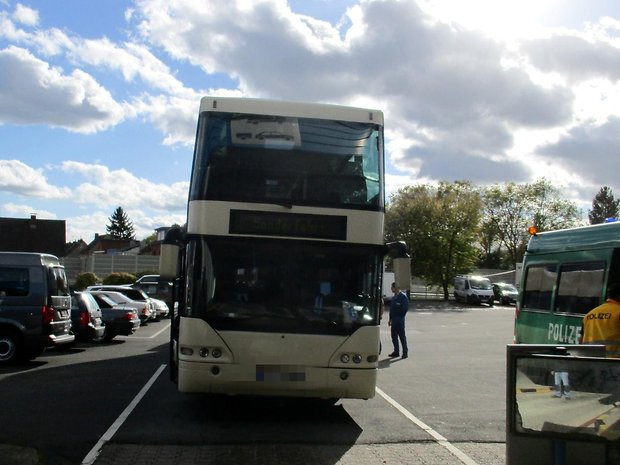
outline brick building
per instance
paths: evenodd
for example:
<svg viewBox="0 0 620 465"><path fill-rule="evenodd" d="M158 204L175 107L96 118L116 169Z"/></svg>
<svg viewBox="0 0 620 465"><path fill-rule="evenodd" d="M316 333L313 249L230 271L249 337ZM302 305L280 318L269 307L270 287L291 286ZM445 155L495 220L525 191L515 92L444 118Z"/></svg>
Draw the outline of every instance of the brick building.
<svg viewBox="0 0 620 465"><path fill-rule="evenodd" d="M59 256L63 256L65 250L66 236L66 224L65 220L53 220L39 219L33 214L29 219L7 218L0 217L0 251L6 251L47 253Z"/></svg>

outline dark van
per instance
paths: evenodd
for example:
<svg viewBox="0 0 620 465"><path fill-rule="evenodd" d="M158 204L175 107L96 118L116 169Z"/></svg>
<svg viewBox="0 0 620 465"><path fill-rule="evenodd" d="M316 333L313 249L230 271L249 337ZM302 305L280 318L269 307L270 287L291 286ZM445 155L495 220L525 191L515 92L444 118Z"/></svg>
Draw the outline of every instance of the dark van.
<svg viewBox="0 0 620 465"><path fill-rule="evenodd" d="M55 346L72 343L75 338L71 331L71 299L64 267L60 265L58 258L52 255L39 253L11 252L0 252L0 363L7 363L17 359L26 360L32 359L41 354L46 347Z"/></svg>

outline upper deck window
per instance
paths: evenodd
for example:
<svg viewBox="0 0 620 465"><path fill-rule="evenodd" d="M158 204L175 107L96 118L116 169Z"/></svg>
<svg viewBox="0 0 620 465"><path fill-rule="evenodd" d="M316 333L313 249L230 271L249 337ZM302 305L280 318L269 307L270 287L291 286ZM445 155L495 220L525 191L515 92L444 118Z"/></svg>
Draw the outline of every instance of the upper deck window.
<svg viewBox="0 0 620 465"><path fill-rule="evenodd" d="M221 200L292 205L307 205L378 210L383 208L383 194L381 180L383 163L381 127L375 124L313 119L208 112L200 116L189 200Z"/></svg>

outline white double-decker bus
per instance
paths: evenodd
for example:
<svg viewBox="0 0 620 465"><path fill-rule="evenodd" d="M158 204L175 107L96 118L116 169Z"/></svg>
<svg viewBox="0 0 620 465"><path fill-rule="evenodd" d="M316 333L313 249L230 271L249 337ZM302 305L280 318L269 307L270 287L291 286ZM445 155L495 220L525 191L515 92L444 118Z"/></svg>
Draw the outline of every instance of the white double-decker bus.
<svg viewBox="0 0 620 465"><path fill-rule="evenodd" d="M383 115L380 111L339 106L254 99L206 97L201 100L191 179L186 227L170 231L162 248L161 277L175 278L178 309L173 318L171 334L171 372L180 392L190 392L330 398L370 398L374 396L380 347L379 328L383 259L387 249L383 241L384 205Z"/></svg>

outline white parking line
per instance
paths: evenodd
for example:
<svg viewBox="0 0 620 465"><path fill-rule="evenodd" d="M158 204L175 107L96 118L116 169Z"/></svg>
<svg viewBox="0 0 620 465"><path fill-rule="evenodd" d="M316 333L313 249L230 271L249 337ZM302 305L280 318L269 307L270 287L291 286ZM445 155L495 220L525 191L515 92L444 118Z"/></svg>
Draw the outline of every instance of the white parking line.
<svg viewBox="0 0 620 465"><path fill-rule="evenodd" d="M376 387L376 392L408 419L416 425L428 433L437 443L445 448L462 462L467 465L478 465L476 462L459 449L450 443L447 439L420 420L399 404L392 398L380 389L381 388Z"/></svg>
<svg viewBox="0 0 620 465"><path fill-rule="evenodd" d="M92 465L100 453L104 444L110 440L122 425L159 376L166 366L166 364L162 364L159 368L136 396L99 440L82 461L82 465Z"/></svg>
<svg viewBox="0 0 620 465"><path fill-rule="evenodd" d="M150 336L137 336L134 334L130 336L127 337L129 337L133 340L134 339L152 339L158 336L163 332L169 330L170 326L170 322L167 322L166 326L165 326L156 333Z"/></svg>

